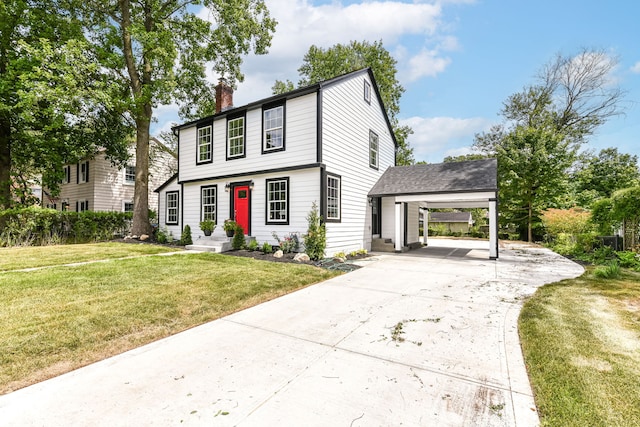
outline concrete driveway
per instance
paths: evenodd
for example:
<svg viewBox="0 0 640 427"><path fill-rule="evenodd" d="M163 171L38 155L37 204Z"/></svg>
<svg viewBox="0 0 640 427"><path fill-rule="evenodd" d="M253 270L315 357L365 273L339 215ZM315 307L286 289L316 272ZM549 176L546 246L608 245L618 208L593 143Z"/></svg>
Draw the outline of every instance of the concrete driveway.
<svg viewBox="0 0 640 427"><path fill-rule="evenodd" d="M532 426L539 423L518 340L517 318L524 299L542 284L579 276L583 268L545 249L509 245L502 249L498 261L489 261L485 242L433 240L428 248L400 255L377 255L363 262L364 268L47 381L0 397L0 423L4 426L176 426L180 425L203 426Z"/></svg>

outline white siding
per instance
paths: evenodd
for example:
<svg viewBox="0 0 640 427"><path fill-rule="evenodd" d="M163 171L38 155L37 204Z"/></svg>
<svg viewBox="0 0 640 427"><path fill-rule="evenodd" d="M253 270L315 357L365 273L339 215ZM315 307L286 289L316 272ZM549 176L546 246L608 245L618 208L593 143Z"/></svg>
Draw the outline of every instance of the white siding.
<svg viewBox="0 0 640 427"><path fill-rule="evenodd" d="M171 183L162 189L159 194L155 193L154 197L158 206L158 225L160 229L166 229L174 239L180 239L182 230L181 221L182 214L181 209L182 209L181 202L181 187L177 182L177 178L174 178ZM178 191L178 224L172 225L166 224L166 196L167 192L171 192L173 191Z"/></svg>
<svg viewBox="0 0 640 427"><path fill-rule="evenodd" d="M419 242L419 203L415 202L412 202L407 205L408 213L407 234L407 245L414 243Z"/></svg>
<svg viewBox="0 0 640 427"><path fill-rule="evenodd" d="M250 195L251 213L251 234L261 245L264 241L276 245L276 240L271 236L275 231L281 239L296 231L301 236L306 233L308 227L306 218L314 201L319 204L320 188L320 168L311 168L311 169L263 174L240 178L238 181L254 181L254 187ZM225 219L230 218L231 192L225 192L225 183L233 184L234 180L211 180L183 184L184 198L184 224L190 225L194 242L203 237L203 232L199 229L200 215L200 190L201 186L217 185L217 226L214 232L214 237L224 237L224 231L222 225ZM266 224L266 180L272 178L289 178L289 225Z"/></svg>
<svg viewBox="0 0 640 427"><path fill-rule="evenodd" d="M386 197L382 198L381 227L381 238L386 239L391 239L395 242L395 199L392 197Z"/></svg>
<svg viewBox="0 0 640 427"><path fill-rule="evenodd" d="M226 160L226 146L227 118L223 116L215 120L213 126L213 163L196 165L196 126L180 129L179 148L179 182L197 179L209 178L233 174L315 163L317 158L316 93L306 95L286 101L285 112L285 150L271 153L262 154L262 108L255 108L247 111L245 117L246 137L245 157L230 160Z"/></svg>
<svg viewBox="0 0 640 427"><path fill-rule="evenodd" d="M326 164L327 172L340 175L342 179L342 218L340 223L327 223L327 253L331 255L336 252L348 252L363 248L371 250L371 209L368 203L367 194L388 167L393 166L395 149L392 137L379 103L372 91L371 105L364 100L364 80L370 83L368 74L364 73L330 86L323 91L322 130L323 152L322 161ZM379 139L379 166L377 170L369 166L369 131L375 132Z"/></svg>

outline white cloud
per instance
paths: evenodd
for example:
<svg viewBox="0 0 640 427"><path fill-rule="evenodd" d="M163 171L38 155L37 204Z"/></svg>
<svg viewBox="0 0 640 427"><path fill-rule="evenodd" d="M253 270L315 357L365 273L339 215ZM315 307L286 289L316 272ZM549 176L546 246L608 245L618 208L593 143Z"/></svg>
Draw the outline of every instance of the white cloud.
<svg viewBox="0 0 640 427"><path fill-rule="evenodd" d="M435 50L426 50L426 49L409 59L405 78L402 80L407 80L411 82L415 81L423 77L434 77L438 74L444 71L451 61L449 58L444 58L437 56L440 54Z"/></svg>
<svg viewBox="0 0 640 427"><path fill-rule="evenodd" d="M640 74L640 61L637 61L631 68L631 70L633 73Z"/></svg>
<svg viewBox="0 0 640 427"><path fill-rule="evenodd" d="M410 126L415 133L409 137L409 144L413 147L415 160L425 160L429 162L441 162L446 155L453 155L466 154L470 152L470 147L473 143L475 134L489 129L492 123L487 119L478 117L470 118L436 117L431 118L411 117L407 119L400 120L400 124Z"/></svg>

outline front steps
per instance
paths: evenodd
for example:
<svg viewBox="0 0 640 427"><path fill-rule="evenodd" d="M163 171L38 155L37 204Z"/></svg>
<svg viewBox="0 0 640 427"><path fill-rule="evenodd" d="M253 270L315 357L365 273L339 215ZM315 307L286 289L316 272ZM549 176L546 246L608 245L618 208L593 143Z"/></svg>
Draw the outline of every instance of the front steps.
<svg viewBox="0 0 640 427"><path fill-rule="evenodd" d="M371 251L374 252L396 252L395 245L391 239L375 238L372 240ZM407 247L402 247L401 252L405 252L410 249Z"/></svg>
<svg viewBox="0 0 640 427"><path fill-rule="evenodd" d="M232 237L220 236L202 236L190 245L186 245L184 249L206 252L223 253L232 250ZM245 236L246 245L252 240L256 238L249 236Z"/></svg>

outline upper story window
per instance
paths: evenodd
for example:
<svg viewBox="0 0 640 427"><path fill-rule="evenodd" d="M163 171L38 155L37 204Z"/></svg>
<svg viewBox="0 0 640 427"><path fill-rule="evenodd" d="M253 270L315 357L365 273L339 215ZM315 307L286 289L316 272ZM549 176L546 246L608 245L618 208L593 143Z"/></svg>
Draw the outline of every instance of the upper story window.
<svg viewBox="0 0 640 427"><path fill-rule="evenodd" d="M168 225L177 225L178 223L178 191L166 192L166 210L165 223Z"/></svg>
<svg viewBox="0 0 640 427"><path fill-rule="evenodd" d="M81 163L77 165L77 183L84 183L89 182L89 161L86 161Z"/></svg>
<svg viewBox="0 0 640 427"><path fill-rule="evenodd" d="M289 197L289 178L278 178L276 179L270 179L266 180L267 193L266 196L266 224L289 224L289 205L288 201Z"/></svg>
<svg viewBox="0 0 640 427"><path fill-rule="evenodd" d="M71 166L65 166L64 165L63 170L64 175L62 180L62 184L67 184L71 182Z"/></svg>
<svg viewBox="0 0 640 427"><path fill-rule="evenodd" d="M243 116L228 119L227 126L227 159L239 158L245 156L245 117Z"/></svg>
<svg viewBox="0 0 640 427"><path fill-rule="evenodd" d="M364 100L368 103L370 104L371 102L371 86L368 81L365 80L364 83Z"/></svg>
<svg viewBox="0 0 640 427"><path fill-rule="evenodd" d="M197 128L197 163L208 163L212 161L212 146L213 140L212 129L212 125L208 124Z"/></svg>
<svg viewBox="0 0 640 427"><path fill-rule="evenodd" d="M217 222L217 217L216 213L217 209L217 186L207 186L205 187L201 187L201 220L210 219Z"/></svg>
<svg viewBox="0 0 640 427"><path fill-rule="evenodd" d="M263 153L275 151L280 151L285 149L284 140L284 125L285 105L279 105L272 107L266 107L263 111Z"/></svg>
<svg viewBox="0 0 640 427"><path fill-rule="evenodd" d="M369 163L370 167L378 169L379 163L379 139L377 134L370 130L369 139Z"/></svg>
<svg viewBox="0 0 640 427"><path fill-rule="evenodd" d="M333 175L328 174L326 184L327 205L326 220L329 221L341 221L341 176Z"/></svg>
<svg viewBox="0 0 640 427"><path fill-rule="evenodd" d="M128 184L135 184L135 166L127 165L126 164L124 171L125 183Z"/></svg>

